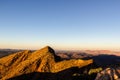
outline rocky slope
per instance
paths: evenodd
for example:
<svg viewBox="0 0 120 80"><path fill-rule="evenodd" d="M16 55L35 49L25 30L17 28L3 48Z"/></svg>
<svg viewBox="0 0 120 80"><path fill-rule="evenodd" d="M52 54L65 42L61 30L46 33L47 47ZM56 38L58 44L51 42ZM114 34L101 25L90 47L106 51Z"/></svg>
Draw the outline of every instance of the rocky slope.
<svg viewBox="0 0 120 80"><path fill-rule="evenodd" d="M107 68L99 73L98 72L97 76L95 80L120 80L120 68L118 67L116 68Z"/></svg>
<svg viewBox="0 0 120 80"><path fill-rule="evenodd" d="M26 50L27 51L23 51L16 53L10 55L2 58L0 58L0 80L20 80L25 78L25 77L23 78L23 75L29 77L24 80L37 80L41 78L43 80L72 80L69 76L68 74L74 74L70 71L71 69L73 73L74 71L74 67L75 69L77 68L81 68L89 65L93 63L93 61L92 59L88 60L75 59L67 60L60 61L60 57L56 56L54 50L48 46L46 47L41 49L33 52ZM68 79L65 79L66 76L64 77L63 73L66 73ZM45 74L44 77L43 78L43 73L44 75L46 72L46 76ZM48 74L50 74L50 75L48 78ZM61 74L59 73L64 72ZM18 77L21 76L22 78ZM54 75L54 77L51 76ZM55 75L58 74L60 75ZM56 77L58 78L55 78Z"/></svg>

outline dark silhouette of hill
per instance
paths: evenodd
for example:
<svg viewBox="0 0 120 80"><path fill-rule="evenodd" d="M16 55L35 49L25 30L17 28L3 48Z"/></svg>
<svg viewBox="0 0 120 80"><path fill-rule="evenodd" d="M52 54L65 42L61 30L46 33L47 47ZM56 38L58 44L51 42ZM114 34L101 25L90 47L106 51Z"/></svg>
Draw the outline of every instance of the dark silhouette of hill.
<svg viewBox="0 0 120 80"><path fill-rule="evenodd" d="M82 58L86 60L87 59L93 59L95 63L99 66L104 67L109 67L114 66L112 67L119 66L120 66L120 56L113 55L105 54L101 54L99 55L88 57Z"/></svg>

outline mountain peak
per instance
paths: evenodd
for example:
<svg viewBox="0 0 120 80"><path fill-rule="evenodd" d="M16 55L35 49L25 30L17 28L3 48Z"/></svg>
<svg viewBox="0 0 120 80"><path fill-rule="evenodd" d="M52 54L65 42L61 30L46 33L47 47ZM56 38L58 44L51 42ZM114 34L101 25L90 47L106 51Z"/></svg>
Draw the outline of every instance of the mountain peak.
<svg viewBox="0 0 120 80"><path fill-rule="evenodd" d="M47 47L42 48L48 52L52 53L56 53L55 52L50 46L45 46Z"/></svg>
<svg viewBox="0 0 120 80"><path fill-rule="evenodd" d="M39 53L49 53L47 52L54 54L55 56L55 51L49 46L45 46L47 47L43 47L42 49L36 51L37 53L41 52Z"/></svg>

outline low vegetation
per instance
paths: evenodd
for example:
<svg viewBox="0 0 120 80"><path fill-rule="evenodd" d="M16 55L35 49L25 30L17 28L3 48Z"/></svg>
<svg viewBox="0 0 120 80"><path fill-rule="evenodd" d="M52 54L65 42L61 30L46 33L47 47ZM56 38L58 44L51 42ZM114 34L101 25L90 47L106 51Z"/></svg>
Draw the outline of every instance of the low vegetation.
<svg viewBox="0 0 120 80"><path fill-rule="evenodd" d="M101 67L100 68L90 69L88 73L90 75L96 73L98 73L103 70Z"/></svg>

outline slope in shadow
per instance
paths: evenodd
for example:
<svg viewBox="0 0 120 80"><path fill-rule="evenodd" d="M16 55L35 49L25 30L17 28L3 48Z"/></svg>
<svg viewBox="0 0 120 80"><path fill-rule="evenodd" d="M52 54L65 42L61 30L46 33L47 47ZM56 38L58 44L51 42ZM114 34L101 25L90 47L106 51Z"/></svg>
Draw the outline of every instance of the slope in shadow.
<svg viewBox="0 0 120 80"><path fill-rule="evenodd" d="M112 55L105 54L101 54L99 55L90 57L82 58L86 60L87 59L93 59L95 63L99 66L104 67L108 67L113 66L111 67L116 66L120 66L120 56Z"/></svg>
<svg viewBox="0 0 120 80"><path fill-rule="evenodd" d="M39 72L35 72L27 74L25 74L15 77L8 79L9 80L94 80L96 76L84 74L84 77L83 74L78 76L73 76L73 74L78 73L78 74L83 72L84 70L84 68L78 69L80 68L74 67L70 68L59 72L57 73L51 73L43 72L45 73Z"/></svg>

